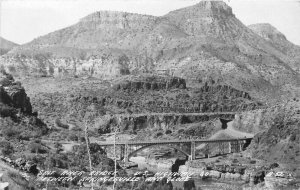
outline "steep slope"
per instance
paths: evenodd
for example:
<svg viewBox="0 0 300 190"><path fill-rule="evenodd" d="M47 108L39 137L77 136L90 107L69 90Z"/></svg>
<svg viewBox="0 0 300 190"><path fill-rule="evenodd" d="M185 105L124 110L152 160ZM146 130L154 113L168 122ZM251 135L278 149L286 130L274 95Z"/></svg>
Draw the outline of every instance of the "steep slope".
<svg viewBox="0 0 300 190"><path fill-rule="evenodd" d="M6 53L12 49L13 47L18 46L18 45L1 37L0 38L0 55L2 55Z"/></svg>
<svg viewBox="0 0 300 190"><path fill-rule="evenodd" d="M246 80L245 82L249 84L263 84L269 82L274 85L281 85L286 82L289 76L293 75L295 79L297 74L290 67L291 65L289 57L288 57L275 48L267 41L261 38L250 30L237 19L230 8L225 3L216 1L205 1L193 6L174 11L164 16L176 24L181 29L193 37L195 51L190 55L190 59L185 65L184 71L195 71L190 67L199 68L201 64L205 67L213 64L215 68L211 68L212 72L216 72L214 76L220 74L216 71L220 70L222 76L225 71L228 77L239 77L239 80ZM255 80L254 76L259 80L252 83L248 81ZM191 60L196 60L194 64Z"/></svg>
<svg viewBox="0 0 300 190"><path fill-rule="evenodd" d="M207 81L211 81L232 86L238 89L254 93L258 92L259 97L266 94L279 96L282 90L288 89L293 91L299 84L299 77L298 68L290 54L286 54L276 47L269 41L258 35L241 23L232 12L231 8L222 1L202 1L196 5L173 11L163 17L158 17L120 12L102 11L94 13L82 19L76 24L41 37L36 39L29 43L14 49L0 59L0 63L6 66L11 73L30 75L90 75L102 78L113 77L130 74L155 73L162 71L186 79L189 86L202 85Z"/></svg>
<svg viewBox="0 0 300 190"><path fill-rule="evenodd" d="M37 113L33 113L31 104L30 100L20 82L16 82L12 76L1 70L0 75L0 129L2 136L11 140L16 139L26 139L34 137L39 137L47 132L47 128L45 124L37 117Z"/></svg>
<svg viewBox="0 0 300 190"><path fill-rule="evenodd" d="M274 118L269 124L270 125L267 129L263 130L257 134L252 141L248 150L252 155L253 157L266 160L270 162L274 162L286 164L289 168L297 172L299 177L300 169L299 170L300 161L300 133L299 128L300 124L299 109L300 107L299 100L295 100L297 101L292 101L284 107L281 107L278 112L273 112Z"/></svg>
<svg viewBox="0 0 300 190"><path fill-rule="evenodd" d="M273 26L267 23L261 23L259 24L255 24L248 26L250 29L271 43L274 47L278 49L284 54L292 58L291 62L292 64L292 68L293 68L299 72L300 54L300 46L298 46L294 44L287 40L286 36L279 31Z"/></svg>

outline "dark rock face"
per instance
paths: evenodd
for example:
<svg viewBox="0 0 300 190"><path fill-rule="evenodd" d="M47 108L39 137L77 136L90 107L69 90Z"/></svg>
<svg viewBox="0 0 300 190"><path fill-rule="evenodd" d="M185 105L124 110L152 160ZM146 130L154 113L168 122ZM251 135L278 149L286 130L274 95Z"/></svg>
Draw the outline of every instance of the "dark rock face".
<svg viewBox="0 0 300 190"><path fill-rule="evenodd" d="M186 88L186 84L185 80L177 77L168 77L170 78L158 79L153 79L147 80L147 78L144 79L139 81L127 81L116 84L115 84L113 88L116 90L132 91L147 90L167 90L175 88L181 89L185 89Z"/></svg>
<svg viewBox="0 0 300 190"><path fill-rule="evenodd" d="M32 108L29 97L27 97L27 95L24 89L19 82L15 82L13 78L9 75L4 73L1 77L1 81L5 81L0 84L0 103L2 103L15 108L20 109L23 113L32 114Z"/></svg>
<svg viewBox="0 0 300 190"><path fill-rule="evenodd" d="M31 112L32 114L32 108L29 97L28 98L23 87L15 88L17 87L10 87L12 88L7 88L7 90L6 90L8 95L11 99L11 101L13 104L15 108L20 108L22 112L30 114Z"/></svg>
<svg viewBox="0 0 300 190"><path fill-rule="evenodd" d="M12 102L10 97L2 86L0 86L0 103L7 104L8 105L12 105Z"/></svg>
<svg viewBox="0 0 300 190"><path fill-rule="evenodd" d="M126 131L131 132L138 131L142 129L148 129L161 128L167 130L168 128L173 126L187 124L203 122L213 120L213 119L226 117L226 118L230 119L234 118L234 115L222 114L210 116L203 116L181 115L151 115L143 114L143 115L135 117L136 116L130 116L112 117L109 122L106 123L109 125L113 123L116 124L120 127L121 132L122 131ZM105 131L108 131L109 126L105 126Z"/></svg>
<svg viewBox="0 0 300 190"><path fill-rule="evenodd" d="M214 165L210 167L211 170L220 171L218 172L225 173L237 173L243 175L245 173L246 167L241 166L237 166L223 165Z"/></svg>
<svg viewBox="0 0 300 190"><path fill-rule="evenodd" d="M246 92L241 91L233 88L227 85L214 85L216 86L207 85L207 82L200 90L201 93L205 92L213 94L216 93L222 94L223 96L227 96L231 98L237 98L239 97L251 100L251 99L250 95Z"/></svg>
<svg viewBox="0 0 300 190"><path fill-rule="evenodd" d="M299 158L300 158L299 150L300 148L299 121L293 121L286 124L280 122L272 126L268 129L262 132L257 134L252 141L250 145L249 150L255 158L267 160L271 162L277 162L289 164L294 164L299 166L300 162Z"/></svg>

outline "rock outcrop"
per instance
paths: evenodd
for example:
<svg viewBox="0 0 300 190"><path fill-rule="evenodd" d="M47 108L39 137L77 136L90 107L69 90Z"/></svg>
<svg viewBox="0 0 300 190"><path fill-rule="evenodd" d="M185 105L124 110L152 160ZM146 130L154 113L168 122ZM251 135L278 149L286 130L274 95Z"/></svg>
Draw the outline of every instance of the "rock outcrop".
<svg viewBox="0 0 300 190"><path fill-rule="evenodd" d="M175 88L181 89L185 89L186 88L186 84L185 80L177 77L168 77L162 78L148 77L148 78L132 80L132 81L129 80L125 81L115 84L113 88L116 90L136 91L143 90L169 90Z"/></svg>
<svg viewBox="0 0 300 190"><path fill-rule="evenodd" d="M115 125L119 126L120 131L127 132L134 132L139 131L143 129L152 130L157 129L166 131L168 129L178 125L191 124L195 123L206 122L212 120L221 118L225 118L229 120L233 118L233 115L229 115L223 114L209 116L203 115L205 116L197 116L185 114L178 115L174 114L164 115L158 115L160 114L152 115L143 114L140 116L118 116L106 117L103 122L103 118L99 119L95 121L95 127L99 128L102 132L106 133L111 131L111 126ZM221 131L221 125L219 129Z"/></svg>
<svg viewBox="0 0 300 190"><path fill-rule="evenodd" d="M2 71L0 74L0 129L2 134L4 138L29 140L32 137L39 137L42 135L46 134L48 130L46 125L37 117L37 112L32 112L32 108L30 100L20 82L15 82L12 76Z"/></svg>
<svg viewBox="0 0 300 190"><path fill-rule="evenodd" d="M25 92L25 89L21 86L20 82L15 82L11 75L5 73L1 73L0 80L0 103L2 103L13 107L19 109L23 112L29 114L33 113L32 112L32 107L30 101L30 99Z"/></svg>

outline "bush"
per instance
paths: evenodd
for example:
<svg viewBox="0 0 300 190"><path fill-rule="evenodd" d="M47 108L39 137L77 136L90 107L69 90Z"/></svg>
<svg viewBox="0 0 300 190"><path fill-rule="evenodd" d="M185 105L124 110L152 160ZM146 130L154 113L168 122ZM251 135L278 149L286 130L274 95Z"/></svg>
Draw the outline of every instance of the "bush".
<svg viewBox="0 0 300 190"><path fill-rule="evenodd" d="M11 128L6 128L2 130L2 132L4 136L5 137L9 139L12 138L18 138L20 134L20 131L15 130L17 129Z"/></svg>
<svg viewBox="0 0 300 190"><path fill-rule="evenodd" d="M15 109L4 104L0 103L0 116L3 117L10 117L14 116L17 112L16 109Z"/></svg>
<svg viewBox="0 0 300 190"><path fill-rule="evenodd" d="M76 134L72 134L67 138L71 141L78 141L79 138L78 137Z"/></svg>
<svg viewBox="0 0 300 190"><path fill-rule="evenodd" d="M196 189L195 185L194 180L188 180L190 181L185 181L184 184L184 190L195 190Z"/></svg>
<svg viewBox="0 0 300 190"><path fill-rule="evenodd" d="M158 137L163 136L163 133L161 132L157 132L155 135L155 137Z"/></svg>
<svg viewBox="0 0 300 190"><path fill-rule="evenodd" d="M62 122L58 119L56 119L55 122L56 126L61 128L68 129L69 129L69 125L61 123Z"/></svg>
<svg viewBox="0 0 300 190"><path fill-rule="evenodd" d="M41 144L33 142L33 143L30 144L29 147L28 147L32 154L33 153L38 153L42 154L47 153L47 151L44 147L43 148Z"/></svg>
<svg viewBox="0 0 300 190"><path fill-rule="evenodd" d="M13 153L14 153L14 151L13 146L9 143L11 142L5 141L1 141L0 144L1 151L4 156L7 156Z"/></svg>

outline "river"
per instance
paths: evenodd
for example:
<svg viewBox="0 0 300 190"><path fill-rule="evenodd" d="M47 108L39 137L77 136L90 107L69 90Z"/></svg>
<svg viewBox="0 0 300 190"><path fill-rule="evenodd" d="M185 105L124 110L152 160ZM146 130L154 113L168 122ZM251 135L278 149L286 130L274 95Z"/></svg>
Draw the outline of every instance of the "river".
<svg viewBox="0 0 300 190"><path fill-rule="evenodd" d="M185 160L178 161L178 159L177 158L173 158L165 160L151 160L147 162L146 158L141 156L136 156L138 157L131 157L129 160L138 164L138 168L133 168L128 170L129 173L134 173L137 171L145 171L147 170L155 173L158 172L178 172L179 165L184 165ZM201 189L202 190L220 190L224 189L237 190L242 190L242 183L225 182L221 182L216 180L210 179L203 179L199 178L193 178L197 190ZM172 182L173 187L182 188L183 190L183 182ZM176 170L177 168L177 171L173 171ZM171 163L169 164L166 163Z"/></svg>

